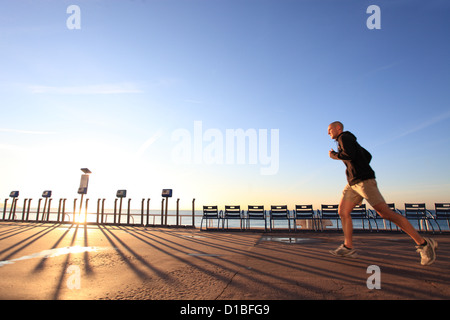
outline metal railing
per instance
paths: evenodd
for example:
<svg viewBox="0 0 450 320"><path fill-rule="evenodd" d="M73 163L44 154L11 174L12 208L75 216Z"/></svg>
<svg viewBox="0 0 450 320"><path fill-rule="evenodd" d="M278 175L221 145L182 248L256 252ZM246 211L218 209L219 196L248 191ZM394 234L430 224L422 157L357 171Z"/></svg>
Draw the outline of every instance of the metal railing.
<svg viewBox="0 0 450 320"><path fill-rule="evenodd" d="M122 209L122 198L116 198L114 201L114 209L110 213L105 207L105 199L101 198L97 200L97 208L95 213L88 213L89 198L79 205L79 211L77 206L78 198L73 199L73 211L66 212L66 198L59 199L59 203L57 211L51 209L52 198L39 199L37 205L34 209L31 206L32 198L25 198L20 213L17 206L18 198L13 198L11 203L8 207L9 198L6 198L3 206L3 214L0 220L5 221L40 222L69 223L105 224L118 225L163 226L195 227L195 199L192 200L192 214L188 216L186 215L180 215L180 208L179 210L180 199L176 200L175 223L170 225L168 223L168 217L174 216L168 213L168 207L167 200L163 198L162 203L161 214L151 213L150 208L150 198L142 198L140 209L131 209L131 205L132 199L128 198L126 213ZM182 217L192 217L191 224L181 224ZM159 225L155 223L155 218L161 216ZM90 221L87 216L91 216L95 215L94 221ZM42 200L45 200L44 204L42 209ZM166 201L166 206L164 211L164 201ZM81 211L84 203L84 213Z"/></svg>

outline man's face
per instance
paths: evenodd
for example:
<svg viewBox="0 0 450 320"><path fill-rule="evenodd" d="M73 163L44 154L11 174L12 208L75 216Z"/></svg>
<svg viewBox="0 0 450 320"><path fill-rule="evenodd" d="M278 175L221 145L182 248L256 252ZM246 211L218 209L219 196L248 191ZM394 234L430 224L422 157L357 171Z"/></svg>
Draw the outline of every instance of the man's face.
<svg viewBox="0 0 450 320"><path fill-rule="evenodd" d="M340 127L336 125L329 125L328 130L328 135L329 135L331 139L336 139L339 135L341 132Z"/></svg>

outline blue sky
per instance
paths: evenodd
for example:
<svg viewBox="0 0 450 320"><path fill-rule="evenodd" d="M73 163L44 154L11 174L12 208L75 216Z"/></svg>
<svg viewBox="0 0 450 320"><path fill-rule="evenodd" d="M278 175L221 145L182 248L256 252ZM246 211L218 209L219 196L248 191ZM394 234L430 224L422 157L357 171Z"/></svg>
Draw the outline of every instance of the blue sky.
<svg viewBox="0 0 450 320"><path fill-rule="evenodd" d="M449 34L450 2L445 0L341 0L154 0L28 1L2 1L0 16L0 91L2 116L0 120L0 193L6 198L11 190L20 190L22 198L39 198L43 190L52 189L54 198L75 198L82 166L92 170L88 195L90 199L113 198L117 189L127 189L137 208L142 197L160 200L161 188L172 188L182 207L189 208L193 197L199 207L204 204L280 204L337 203L346 183L343 163L328 158L328 150L337 146L326 134L329 122L340 120L373 155L373 165L384 198L402 208L404 202L450 202L449 134L450 112L450 51ZM173 155L180 143L173 136L180 130L191 135L192 154L196 122L202 124L203 153L220 145L218 138L222 138L223 160L226 156L226 131L241 129L259 133L276 129L279 134L279 163L273 175L261 175L261 156L252 164L248 159L248 146L244 163L177 162ZM369 5L379 5L381 12L381 29L369 30L366 25ZM80 7L80 29L69 29L65 23L72 14L65 12L71 4ZM211 141L206 140L204 133L214 133Z"/></svg>

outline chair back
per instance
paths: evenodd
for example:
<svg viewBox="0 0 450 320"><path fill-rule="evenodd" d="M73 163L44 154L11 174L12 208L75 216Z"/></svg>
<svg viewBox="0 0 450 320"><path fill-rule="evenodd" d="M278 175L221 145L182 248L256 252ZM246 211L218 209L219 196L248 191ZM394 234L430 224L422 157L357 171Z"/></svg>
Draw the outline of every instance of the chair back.
<svg viewBox="0 0 450 320"><path fill-rule="evenodd" d="M366 205L364 204L360 204L362 205L355 206L352 211L351 214L352 217L355 218L363 218L367 217L367 212Z"/></svg>
<svg viewBox="0 0 450 320"><path fill-rule="evenodd" d="M247 215L251 218L258 217L262 218L265 217L264 205L249 205L248 208Z"/></svg>
<svg viewBox="0 0 450 320"><path fill-rule="evenodd" d="M287 208L287 205L272 205L271 208L270 212L272 217L288 217L289 212Z"/></svg>
<svg viewBox="0 0 450 320"><path fill-rule="evenodd" d="M435 203L435 210L436 218L440 219L444 218L445 219L449 219L450 217L450 203Z"/></svg>
<svg viewBox="0 0 450 320"><path fill-rule="evenodd" d="M239 205L227 205L226 204L224 213L225 217L240 217L241 214L240 207Z"/></svg>
<svg viewBox="0 0 450 320"><path fill-rule="evenodd" d="M322 203L321 208L321 214L322 218L339 218L338 209L339 205L323 205Z"/></svg>
<svg viewBox="0 0 450 320"><path fill-rule="evenodd" d="M405 214L406 218L413 219L421 219L426 218L426 207L424 203L405 203Z"/></svg>
<svg viewBox="0 0 450 320"><path fill-rule="evenodd" d="M210 217L208 218L217 217L218 219L218 207L217 205L215 206L203 206L203 217Z"/></svg>
<svg viewBox="0 0 450 320"><path fill-rule="evenodd" d="M300 219L305 218L312 218L314 217L314 213L313 206L311 205L296 205L295 208L294 213L296 218Z"/></svg>

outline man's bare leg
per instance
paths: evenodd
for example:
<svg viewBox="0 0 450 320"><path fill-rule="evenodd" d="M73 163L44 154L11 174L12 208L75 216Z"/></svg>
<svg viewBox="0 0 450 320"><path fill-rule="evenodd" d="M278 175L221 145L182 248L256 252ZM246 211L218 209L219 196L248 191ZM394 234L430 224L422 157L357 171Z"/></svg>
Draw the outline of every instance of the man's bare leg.
<svg viewBox="0 0 450 320"><path fill-rule="evenodd" d="M416 243L418 245L424 244L425 240L416 230L407 219L403 216L391 210L387 204L383 202L374 206L373 207L382 218L393 222L412 238Z"/></svg>
<svg viewBox="0 0 450 320"><path fill-rule="evenodd" d="M352 222L351 213L353 209L357 204L354 203L350 201L343 199L342 198L339 207L338 212L341 219L344 236L344 245L349 249L353 248L352 235L353 237L353 226Z"/></svg>
<svg viewBox="0 0 450 320"><path fill-rule="evenodd" d="M436 259L436 251L438 247L438 243L434 240L429 238L426 239L422 237L405 217L393 211L384 202L373 206L373 207L382 218L389 220L393 222L398 226L413 239L416 243L417 252L420 253L422 265L429 265L433 263Z"/></svg>

